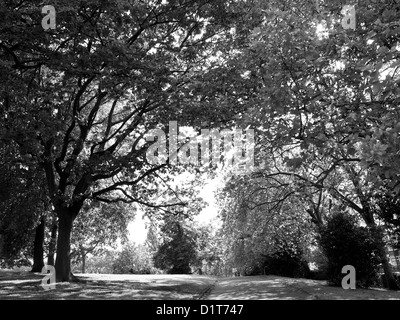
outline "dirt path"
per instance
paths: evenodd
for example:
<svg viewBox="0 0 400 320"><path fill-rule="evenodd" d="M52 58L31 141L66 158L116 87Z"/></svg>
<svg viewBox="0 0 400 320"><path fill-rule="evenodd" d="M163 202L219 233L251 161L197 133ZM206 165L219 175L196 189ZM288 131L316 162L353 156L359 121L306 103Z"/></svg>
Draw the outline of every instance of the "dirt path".
<svg viewBox="0 0 400 320"><path fill-rule="evenodd" d="M362 289L350 290L345 290L341 288L328 286L325 281L320 281L304 279L296 279L273 276L253 276L249 277L221 278L216 282L213 288L205 298L208 300L400 300L400 291L395 292L384 290L373 289L367 290Z"/></svg>

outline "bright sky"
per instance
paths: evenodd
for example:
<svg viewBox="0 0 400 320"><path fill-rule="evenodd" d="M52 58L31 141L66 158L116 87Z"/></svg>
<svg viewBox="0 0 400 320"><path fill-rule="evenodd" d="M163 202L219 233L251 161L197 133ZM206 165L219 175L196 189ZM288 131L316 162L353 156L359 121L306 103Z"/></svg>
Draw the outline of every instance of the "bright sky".
<svg viewBox="0 0 400 320"><path fill-rule="evenodd" d="M195 220L199 222L208 222L217 217L217 213L218 209L215 200L214 193L218 186L218 180L211 180L205 184L204 188L201 190L200 195L208 204L196 218L195 216ZM144 220L141 213L138 213L133 222L128 225L129 239L137 244L142 244L146 240L147 234L146 223L148 220L145 216Z"/></svg>
<svg viewBox="0 0 400 320"><path fill-rule="evenodd" d="M129 236L129 240L136 243L136 244L140 244L144 243L145 240L147 235L147 230L145 226L146 219L142 219L142 218L141 214L138 214L135 218L135 220L128 225Z"/></svg>

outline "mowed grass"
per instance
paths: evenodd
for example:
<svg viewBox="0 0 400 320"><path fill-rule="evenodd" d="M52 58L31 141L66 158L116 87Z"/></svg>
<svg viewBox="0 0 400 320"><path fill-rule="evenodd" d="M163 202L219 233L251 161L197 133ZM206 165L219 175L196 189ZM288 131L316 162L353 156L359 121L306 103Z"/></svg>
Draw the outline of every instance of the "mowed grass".
<svg viewBox="0 0 400 320"><path fill-rule="evenodd" d="M211 276L191 275L133 275L129 274L125 275L103 274L75 274L83 282L71 283L57 283L55 289L45 290L41 285L44 274L36 273L32 273L25 271L8 271L0 270L0 300L17 300L21 299L26 300L97 300L183 300L200 299L203 295L214 283L216 278Z"/></svg>
<svg viewBox="0 0 400 320"><path fill-rule="evenodd" d="M77 283L57 283L55 289L45 291L41 285L44 274L36 273L31 273L27 271L8 271L0 270L0 300L136 300L195 300L199 299L224 300L371 300L400 300L400 291L392 291L380 289L365 289L347 290L337 287L328 286L326 281L287 278L274 276L256 276L229 278L222 278L210 276L190 275L134 275L128 274L124 275L102 274L75 274L82 281Z"/></svg>

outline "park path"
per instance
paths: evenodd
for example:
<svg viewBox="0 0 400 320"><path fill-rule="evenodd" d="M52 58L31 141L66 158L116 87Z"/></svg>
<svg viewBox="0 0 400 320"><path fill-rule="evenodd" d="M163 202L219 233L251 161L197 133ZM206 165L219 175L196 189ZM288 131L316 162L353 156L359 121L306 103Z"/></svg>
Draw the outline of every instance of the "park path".
<svg viewBox="0 0 400 320"><path fill-rule="evenodd" d="M323 281L289 278L274 276L252 276L227 278L202 275L135 275L81 274L77 275L82 281L78 283L58 283L55 289L45 291L40 285L44 275L38 273L7 271L0 270L0 300L6 299L17 300L27 300L31 299L38 300L117 300L234 300L238 301L245 300L365 300L369 299L378 300L400 299L400 291L395 292L383 290L347 290L337 287L330 287Z"/></svg>
<svg viewBox="0 0 400 320"><path fill-rule="evenodd" d="M205 298L208 300L310 300L317 299L313 295L304 290L299 286L294 285L289 278L278 277L274 276L252 276L248 277L222 278L215 282L214 286L210 292Z"/></svg>
<svg viewBox="0 0 400 320"><path fill-rule="evenodd" d="M320 281L305 279L297 279L274 276L250 276L246 277L219 278L203 297L203 299L210 300L400 300L400 291L395 292L391 291L375 289L366 290L366 289L345 290L339 287L329 287L325 281Z"/></svg>

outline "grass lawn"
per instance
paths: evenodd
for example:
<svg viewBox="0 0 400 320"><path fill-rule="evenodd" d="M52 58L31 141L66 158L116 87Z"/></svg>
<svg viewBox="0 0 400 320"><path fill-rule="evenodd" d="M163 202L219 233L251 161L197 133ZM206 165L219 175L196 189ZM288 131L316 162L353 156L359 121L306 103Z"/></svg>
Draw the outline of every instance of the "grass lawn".
<svg viewBox="0 0 400 320"><path fill-rule="evenodd" d="M354 300L400 300L400 291L392 291L380 289L367 289L345 290L339 287L328 286L326 281L322 281L303 279L297 279L273 276L257 276L226 278L209 276L193 275L138 275L126 274L122 275L106 274L75 274L83 282L73 283L57 283L55 289L45 291L40 284L45 274L31 273L27 271L10 271L0 270L0 300L10 299L15 300L147 300L194 300L199 299L222 300Z"/></svg>
<svg viewBox="0 0 400 320"><path fill-rule="evenodd" d="M84 282L76 283L60 283L56 284L56 288L52 290L44 290L41 285L44 274L36 273L32 273L25 271L8 271L0 270L0 300L9 299L58 300L62 299L69 300L101 299L112 300L178 300L197 299L201 298L203 294L215 281L215 277L195 275L133 275L129 274L125 275L103 274L77 274L75 275Z"/></svg>

